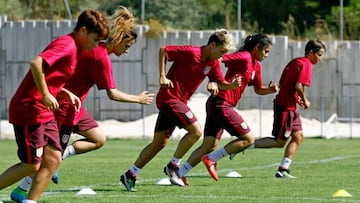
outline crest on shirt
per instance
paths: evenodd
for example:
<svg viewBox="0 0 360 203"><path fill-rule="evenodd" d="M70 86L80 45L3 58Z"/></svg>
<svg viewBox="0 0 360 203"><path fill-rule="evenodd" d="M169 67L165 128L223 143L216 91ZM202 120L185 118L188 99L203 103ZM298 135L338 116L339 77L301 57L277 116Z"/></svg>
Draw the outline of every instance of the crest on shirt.
<svg viewBox="0 0 360 203"><path fill-rule="evenodd" d="M192 112L190 111L189 111L185 113L185 115L188 119L192 119L194 116Z"/></svg>
<svg viewBox="0 0 360 203"><path fill-rule="evenodd" d="M61 141L63 142L61 143L68 143L70 138L70 135L67 134L63 134L62 137Z"/></svg>
<svg viewBox="0 0 360 203"><path fill-rule="evenodd" d="M244 121L241 123L241 127L244 129L247 129L248 127L247 123Z"/></svg>
<svg viewBox="0 0 360 203"><path fill-rule="evenodd" d="M41 148L37 148L36 151L36 155L37 157L41 157L43 154L43 147L39 147Z"/></svg>
<svg viewBox="0 0 360 203"><path fill-rule="evenodd" d="M204 74L207 75L209 72L211 68L210 66L206 66L204 70Z"/></svg>

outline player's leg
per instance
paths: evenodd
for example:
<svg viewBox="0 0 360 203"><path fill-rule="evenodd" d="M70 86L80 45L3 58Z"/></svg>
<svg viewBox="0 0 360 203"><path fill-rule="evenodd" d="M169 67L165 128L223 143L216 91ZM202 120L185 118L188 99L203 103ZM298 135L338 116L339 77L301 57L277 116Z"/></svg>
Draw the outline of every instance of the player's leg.
<svg viewBox="0 0 360 203"><path fill-rule="evenodd" d="M181 178L185 185L188 185L186 178L186 174L194 167L200 162L201 162L201 158L202 156L211 152L215 149L219 141L220 140L215 137L209 136L205 137L204 138L202 144L196 149L195 149L187 160L179 169L179 175L178 173L179 178Z"/></svg>
<svg viewBox="0 0 360 203"><path fill-rule="evenodd" d="M293 112L289 112L290 118L290 122L292 129L292 131L290 135L291 138L288 143L285 149L284 155L276 173L275 176L279 178L295 178L295 176L291 175L290 176L290 172L289 168L292 161L297 151L303 140L303 134L301 122L299 112L297 111L291 111ZM287 139L288 138L286 135L281 138Z"/></svg>
<svg viewBox="0 0 360 203"><path fill-rule="evenodd" d="M159 132L155 132L152 142L145 147L140 153L138 157L134 163L129 169L128 171L120 176L120 180L125 187L128 191L134 192L136 191L135 187L136 179L137 176L140 172L143 167L154 158L159 151L165 147L168 142L169 138L169 137L166 131L157 131Z"/></svg>
<svg viewBox="0 0 360 203"><path fill-rule="evenodd" d="M182 138L179 142L177 147L172 157L169 162L164 168L164 173L170 178L170 182L174 185L185 186L185 184L179 176L179 166L182 158L186 153L196 142L200 138L202 134L202 130L199 122L196 117L187 105L180 101L174 102L164 111L168 116L170 118L174 121L176 126L186 129L187 132Z"/></svg>
<svg viewBox="0 0 360 203"><path fill-rule="evenodd" d="M31 200L38 201L41 195L45 190L53 175L56 170L60 164L61 162L61 151L58 149L53 148L53 147L48 145L44 147L44 153L43 158L41 162L40 169L36 172L26 199Z"/></svg>
<svg viewBox="0 0 360 203"><path fill-rule="evenodd" d="M71 128L74 132L79 134L83 136L85 138L74 141L72 144L66 146L66 147L63 154L63 159L65 159L74 155L79 154L85 153L91 151L101 148L105 144L106 140L106 137L102 131L99 127L95 119L86 111L84 111L79 119L79 121Z"/></svg>

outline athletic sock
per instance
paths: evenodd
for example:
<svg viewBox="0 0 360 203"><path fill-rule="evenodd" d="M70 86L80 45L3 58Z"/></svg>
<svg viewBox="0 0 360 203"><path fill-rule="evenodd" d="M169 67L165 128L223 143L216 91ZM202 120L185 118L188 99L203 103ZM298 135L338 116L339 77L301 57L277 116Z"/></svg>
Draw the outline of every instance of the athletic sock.
<svg viewBox="0 0 360 203"><path fill-rule="evenodd" d="M140 172L142 170L136 166L135 165L134 163L130 168L129 170L132 174L132 175L136 177Z"/></svg>
<svg viewBox="0 0 360 203"><path fill-rule="evenodd" d="M255 144L253 144L251 145L246 149L254 149L255 148Z"/></svg>
<svg viewBox="0 0 360 203"><path fill-rule="evenodd" d="M283 157L283 158L279 167L279 169L283 169L288 170L290 165L292 161L292 160L286 157Z"/></svg>
<svg viewBox="0 0 360 203"><path fill-rule="evenodd" d="M25 199L25 200L22 201L22 203L37 203L37 201Z"/></svg>
<svg viewBox="0 0 360 203"><path fill-rule="evenodd" d="M172 157L170 161L172 163L178 166L180 165L181 159L180 159L173 157Z"/></svg>
<svg viewBox="0 0 360 203"><path fill-rule="evenodd" d="M19 185L19 188L25 191L29 191L30 188L32 183L32 178L29 176L25 176L27 177L23 178Z"/></svg>
<svg viewBox="0 0 360 203"><path fill-rule="evenodd" d="M186 162L180 167L179 172L179 177L181 177L186 176L186 175L192 168L192 166L187 162Z"/></svg>
<svg viewBox="0 0 360 203"><path fill-rule="evenodd" d="M226 151L224 147L221 148L217 150L218 151L213 152L208 156L210 160L217 162L220 159L228 155L228 153Z"/></svg>
<svg viewBox="0 0 360 203"><path fill-rule="evenodd" d="M63 159L70 157L76 154L75 150L73 145L68 145L64 151L62 158Z"/></svg>

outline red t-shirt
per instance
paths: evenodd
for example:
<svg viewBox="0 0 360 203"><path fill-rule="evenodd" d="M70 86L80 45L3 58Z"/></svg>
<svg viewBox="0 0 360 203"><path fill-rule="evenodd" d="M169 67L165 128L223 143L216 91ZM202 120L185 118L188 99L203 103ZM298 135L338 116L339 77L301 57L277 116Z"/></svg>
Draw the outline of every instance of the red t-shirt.
<svg viewBox="0 0 360 203"><path fill-rule="evenodd" d="M73 74L76 64L78 51L73 34L67 34L59 37L50 43L44 51L40 55L44 61L43 67L45 75L45 79L50 93L55 97L64 85L65 81ZM49 122L54 119L54 115L52 111L48 110L42 101L42 96L35 83L31 70L29 70L11 100L9 108L9 122L15 125L32 125Z"/></svg>
<svg viewBox="0 0 360 203"><path fill-rule="evenodd" d="M231 54L225 54L223 57L223 62L228 69L225 76L225 80L231 83L235 76L242 76L243 80L240 87L232 90L220 90L218 96L222 98L232 105L236 106L242 95L247 85L252 85L256 87L262 87L261 65L257 60L253 61L251 54L247 51L241 51Z"/></svg>
<svg viewBox="0 0 360 203"><path fill-rule="evenodd" d="M110 57L107 49L106 44L102 43L96 47L90 50L83 53L79 58L76 67L74 75L66 82L64 87L79 97L82 102L85 100L89 92L93 85L96 85L98 89L116 89L116 84L113 77L112 65ZM63 100L59 101L61 106L59 111L54 113L62 115L67 117L64 123L68 125L77 123L78 120L84 110L85 109L81 109L81 111L75 115L74 108L68 101Z"/></svg>
<svg viewBox="0 0 360 203"><path fill-rule="evenodd" d="M160 108L170 101L173 100L179 100L186 103L207 75L209 77L209 81L214 82L221 82L225 80L222 74L220 65L218 60L201 61L202 51L204 47L190 46L166 46L166 54L165 56L167 61L171 61L173 62L167 74L167 78L173 82L174 86L173 88L160 88L156 98L157 107Z"/></svg>
<svg viewBox="0 0 360 203"><path fill-rule="evenodd" d="M300 57L295 59L294 59L288 63L283 72L280 79L280 90L275 98L274 103L278 105L282 106L290 110L296 111L297 105L296 107L297 102L298 94L295 88L295 83L301 83L305 86L310 86L311 82L312 72L312 64L307 57Z"/></svg>

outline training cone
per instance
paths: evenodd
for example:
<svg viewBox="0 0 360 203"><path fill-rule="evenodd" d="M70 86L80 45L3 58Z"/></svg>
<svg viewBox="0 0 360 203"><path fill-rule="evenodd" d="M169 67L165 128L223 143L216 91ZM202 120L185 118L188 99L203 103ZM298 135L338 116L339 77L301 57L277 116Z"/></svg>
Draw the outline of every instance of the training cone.
<svg viewBox="0 0 360 203"><path fill-rule="evenodd" d="M80 190L77 194L78 195L94 195L97 193L95 191L90 188L84 188Z"/></svg>
<svg viewBox="0 0 360 203"><path fill-rule="evenodd" d="M352 197L352 195L345 190L343 189L341 189L337 191L331 196L336 197Z"/></svg>
<svg viewBox="0 0 360 203"><path fill-rule="evenodd" d="M170 178L164 178L160 179L157 183L157 185L171 185L171 183L169 179Z"/></svg>
<svg viewBox="0 0 360 203"><path fill-rule="evenodd" d="M242 175L235 171L231 171L225 175L227 176L225 177L234 178L238 178L242 177Z"/></svg>

